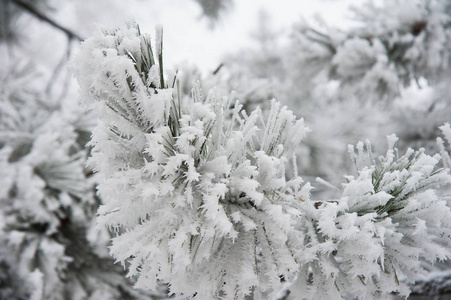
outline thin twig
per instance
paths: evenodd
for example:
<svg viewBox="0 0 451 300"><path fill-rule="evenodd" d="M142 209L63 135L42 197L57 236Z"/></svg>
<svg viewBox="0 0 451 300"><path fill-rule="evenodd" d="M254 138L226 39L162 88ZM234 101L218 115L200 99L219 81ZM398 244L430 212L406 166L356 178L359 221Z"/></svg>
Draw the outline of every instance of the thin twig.
<svg viewBox="0 0 451 300"><path fill-rule="evenodd" d="M31 5L21 0L7 0L28 12L42 21L46 22L56 28L62 31L67 35L69 39L76 39L80 41L84 40L80 37L80 36L69 29L66 28L56 22L52 20L42 13L37 10Z"/></svg>
<svg viewBox="0 0 451 300"><path fill-rule="evenodd" d="M220 63L220 65L211 73L214 75L216 75L224 65L224 63Z"/></svg>

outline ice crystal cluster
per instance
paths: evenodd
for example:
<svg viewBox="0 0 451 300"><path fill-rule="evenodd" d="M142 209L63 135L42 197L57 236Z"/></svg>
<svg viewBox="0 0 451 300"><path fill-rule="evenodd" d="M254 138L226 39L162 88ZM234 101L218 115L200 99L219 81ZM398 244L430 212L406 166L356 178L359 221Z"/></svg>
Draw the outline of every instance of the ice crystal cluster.
<svg viewBox="0 0 451 300"><path fill-rule="evenodd" d="M410 150L401 157L395 146L396 137L390 136L387 154L377 160L373 160L370 145L361 143L350 149L357 171L354 176L347 176L339 199L310 200L310 184L303 182L297 171L295 150L309 129L288 110L273 99L267 113L257 109L247 114L233 97L223 97L213 90L204 96L198 85L194 83L191 96L181 95L177 76L165 76L162 64L162 36L160 28L156 34L155 58L149 36L142 34L134 23L122 29L105 29L85 42L77 59L77 75L83 100L98 111L99 119L90 144L93 150L90 162L101 178L98 189L104 203L98 211L98 226L108 226L115 233L110 250L115 259L128 268L128 276L136 278L136 288L154 290L160 282L169 283L169 293L199 299L242 299L247 295L259 298L277 299L286 296L296 299L335 299L347 297L370 298L397 292L404 296L409 294L407 284L425 272L421 261L433 262L450 257L451 211L436 191L439 186L451 183L451 178L447 169L440 168L441 155L430 156L422 150ZM448 153L442 141L443 153Z"/></svg>

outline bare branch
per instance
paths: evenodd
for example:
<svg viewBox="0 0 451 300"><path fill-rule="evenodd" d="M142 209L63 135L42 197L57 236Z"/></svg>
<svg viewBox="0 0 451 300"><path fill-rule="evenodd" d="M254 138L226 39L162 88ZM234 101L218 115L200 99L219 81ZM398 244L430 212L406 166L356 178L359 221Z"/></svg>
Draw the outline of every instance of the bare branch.
<svg viewBox="0 0 451 300"><path fill-rule="evenodd" d="M21 0L7 0L19 7L31 14L42 21L46 22L56 28L62 31L67 35L69 39L76 39L80 41L84 40L80 37L80 36L69 29L66 28L54 21L49 18L44 14L39 11L34 7L28 3L25 2Z"/></svg>

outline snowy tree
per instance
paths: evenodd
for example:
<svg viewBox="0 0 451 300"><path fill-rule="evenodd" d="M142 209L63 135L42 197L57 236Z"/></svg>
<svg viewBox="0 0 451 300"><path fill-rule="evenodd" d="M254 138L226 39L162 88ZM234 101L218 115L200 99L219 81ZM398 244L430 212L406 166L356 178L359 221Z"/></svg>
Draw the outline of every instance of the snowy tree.
<svg viewBox="0 0 451 300"><path fill-rule="evenodd" d="M112 239L111 254L128 269L128 276L136 278L136 288L154 290L161 281L169 284L169 293L194 298L242 299L247 295L275 299L286 296L294 298L321 299L384 297L392 291L406 297L410 291L407 284L426 272L422 261L433 263L450 257L451 211L437 189L451 183L450 171L440 167L441 154L429 155L422 149L401 155L395 146L397 138L389 135L387 153L376 160L373 156L370 144L359 143L349 149L357 172L340 188L338 199L310 200L311 183L304 183L297 170L296 150L308 130L294 114L274 100L268 111L255 110L247 114L233 97L222 96L213 90L204 95L198 84L194 83L191 95L183 95L180 91L178 75L167 76L163 69L162 35L161 28L156 29L154 50L148 35L142 34L134 23L122 29L104 29L85 42L77 60L77 76L83 100L97 111L100 118L92 136L90 163L100 177L98 191L105 203L98 210L98 225L108 227L117 235ZM449 156L443 143L439 141L446 164ZM443 128L446 138L449 132Z"/></svg>

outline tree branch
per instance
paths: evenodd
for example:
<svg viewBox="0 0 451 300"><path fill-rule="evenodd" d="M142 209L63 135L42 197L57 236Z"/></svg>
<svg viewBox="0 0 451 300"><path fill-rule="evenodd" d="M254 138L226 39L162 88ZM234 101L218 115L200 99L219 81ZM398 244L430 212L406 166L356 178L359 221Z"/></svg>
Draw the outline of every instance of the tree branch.
<svg viewBox="0 0 451 300"><path fill-rule="evenodd" d="M76 39L80 41L84 40L80 37L80 36L69 29L66 28L52 20L42 13L40 12L34 7L28 3L25 2L21 0L7 0L19 7L31 14L42 21L46 22L56 28L62 31L67 35L69 39Z"/></svg>

